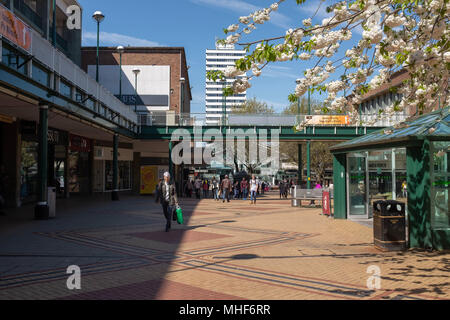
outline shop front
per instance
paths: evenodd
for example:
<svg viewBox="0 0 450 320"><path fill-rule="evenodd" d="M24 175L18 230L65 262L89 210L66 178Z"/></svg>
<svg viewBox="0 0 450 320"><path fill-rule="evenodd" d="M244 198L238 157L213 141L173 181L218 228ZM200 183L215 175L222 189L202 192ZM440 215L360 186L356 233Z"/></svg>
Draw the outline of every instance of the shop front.
<svg viewBox="0 0 450 320"><path fill-rule="evenodd" d="M68 192L72 194L87 194L91 193L91 180L92 148L93 144L91 139L71 134L70 133L69 140L68 167L69 174L68 179Z"/></svg>
<svg viewBox="0 0 450 320"><path fill-rule="evenodd" d="M393 148L391 149L368 151L353 152L346 154L347 174L346 180L347 196L347 210L349 219L367 219L372 217L373 202L380 200L397 200L407 203L406 192L406 148Z"/></svg>
<svg viewBox="0 0 450 320"><path fill-rule="evenodd" d="M114 188L113 187L113 147L95 146L94 149L94 192L112 192ZM133 149L124 149L120 148L118 149L119 185L119 191L131 191L133 186L132 179L133 174L132 170L133 166Z"/></svg>
<svg viewBox="0 0 450 320"><path fill-rule="evenodd" d="M39 146L37 132L37 122L21 121L20 172L20 199L22 204L31 203L37 201L38 173L38 154ZM66 192L67 156L68 133L57 129L49 128L48 131L48 186L56 187L57 197L64 197Z"/></svg>
<svg viewBox="0 0 450 320"><path fill-rule="evenodd" d="M374 201L385 200L395 200L406 204L409 248L419 248L450 249L450 107L437 111L400 124L395 127L387 128L330 148L333 154L335 218L356 220L371 218Z"/></svg>

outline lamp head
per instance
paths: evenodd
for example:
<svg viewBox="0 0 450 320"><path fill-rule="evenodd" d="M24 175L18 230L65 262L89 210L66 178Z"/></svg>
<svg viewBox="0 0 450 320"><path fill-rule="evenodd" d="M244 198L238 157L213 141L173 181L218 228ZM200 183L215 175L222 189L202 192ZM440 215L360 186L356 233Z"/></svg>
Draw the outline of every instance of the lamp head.
<svg viewBox="0 0 450 320"><path fill-rule="evenodd" d="M123 54L125 50L123 46L118 46L117 49L116 49L119 54Z"/></svg>
<svg viewBox="0 0 450 320"><path fill-rule="evenodd" d="M136 76L140 73L140 69L136 69L138 68L132 70L132 71Z"/></svg>
<svg viewBox="0 0 450 320"><path fill-rule="evenodd" d="M104 19L105 17L101 11L97 11L95 12L94 12L93 16L92 16L94 20L95 20L99 23L101 23Z"/></svg>

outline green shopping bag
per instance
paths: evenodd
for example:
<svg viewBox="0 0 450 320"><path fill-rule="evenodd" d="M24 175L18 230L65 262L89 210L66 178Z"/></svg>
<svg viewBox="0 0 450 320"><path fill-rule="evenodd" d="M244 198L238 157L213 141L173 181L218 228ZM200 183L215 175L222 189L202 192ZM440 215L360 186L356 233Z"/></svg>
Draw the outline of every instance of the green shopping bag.
<svg viewBox="0 0 450 320"><path fill-rule="evenodd" d="M176 210L177 220L178 224L182 224L184 223L182 209L179 207L178 206Z"/></svg>

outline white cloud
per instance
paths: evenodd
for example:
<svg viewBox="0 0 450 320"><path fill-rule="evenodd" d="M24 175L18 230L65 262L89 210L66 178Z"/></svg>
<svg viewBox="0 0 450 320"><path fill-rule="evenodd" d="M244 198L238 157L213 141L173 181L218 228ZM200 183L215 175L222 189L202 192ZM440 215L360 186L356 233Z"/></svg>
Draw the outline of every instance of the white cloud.
<svg viewBox="0 0 450 320"><path fill-rule="evenodd" d="M153 47L162 46L159 43L145 39L142 39L120 34L114 33L104 32L100 32L100 38L101 44L106 45L113 45L132 46ZM97 38L97 34L93 32L83 32L83 45L96 44Z"/></svg>
<svg viewBox="0 0 450 320"><path fill-rule="evenodd" d="M325 3L328 1L324 1L316 0L317 1L307 2L302 4L298 6L299 10L307 17L311 17L315 14L314 18L321 20L325 18L330 16L331 14L326 12L326 8L332 3ZM320 4L320 8L317 12L317 10Z"/></svg>
<svg viewBox="0 0 450 320"><path fill-rule="evenodd" d="M299 75L293 72L289 67L279 66L270 65L263 69L262 77L266 77L282 79L295 79L299 78Z"/></svg>
<svg viewBox="0 0 450 320"><path fill-rule="evenodd" d="M230 10L242 15L248 15L253 12L262 8L264 8L239 0L189 0L193 3L200 5L205 5L218 7ZM284 29L288 29L289 27L290 18L284 15L274 11L271 15L271 20L268 21L275 25Z"/></svg>

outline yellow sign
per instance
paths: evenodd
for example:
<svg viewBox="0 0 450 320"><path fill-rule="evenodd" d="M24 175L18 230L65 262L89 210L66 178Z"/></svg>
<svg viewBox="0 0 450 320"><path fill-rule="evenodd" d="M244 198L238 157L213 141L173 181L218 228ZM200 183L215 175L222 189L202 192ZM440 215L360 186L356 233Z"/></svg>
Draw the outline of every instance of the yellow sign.
<svg viewBox="0 0 450 320"><path fill-rule="evenodd" d="M0 122L2 122L10 124L14 122L14 118L4 115L1 115L0 113Z"/></svg>
<svg viewBox="0 0 450 320"><path fill-rule="evenodd" d="M158 183L158 166L142 166L141 169L141 179L140 194L151 194L155 193L156 187Z"/></svg>
<svg viewBox="0 0 450 320"><path fill-rule="evenodd" d="M31 29L24 23L13 14L13 13L3 6L0 5L0 34L15 44L19 46L27 51L31 51Z"/></svg>
<svg viewBox="0 0 450 320"><path fill-rule="evenodd" d="M339 125L349 125L350 121L349 116L345 115L314 115L312 116L306 116L306 124L309 125L326 125L330 126Z"/></svg>

